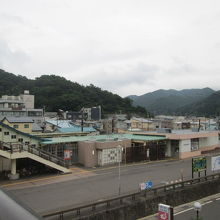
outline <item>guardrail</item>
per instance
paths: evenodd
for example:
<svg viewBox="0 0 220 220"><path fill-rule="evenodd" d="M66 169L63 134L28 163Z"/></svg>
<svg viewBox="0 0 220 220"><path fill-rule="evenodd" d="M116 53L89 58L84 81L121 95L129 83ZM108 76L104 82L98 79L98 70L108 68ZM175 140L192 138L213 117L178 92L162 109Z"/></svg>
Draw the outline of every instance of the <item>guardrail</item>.
<svg viewBox="0 0 220 220"><path fill-rule="evenodd" d="M0 148L1 150L10 151L10 153L14 153L19 152L26 151L30 153L34 154L42 158L50 161L57 164L67 168L69 168L69 166L67 162L63 159L51 153L35 147L30 145L26 145L18 143L9 143L1 142L0 144Z"/></svg>
<svg viewBox="0 0 220 220"><path fill-rule="evenodd" d="M164 192L174 190L181 188L185 188L190 186L204 182L220 179L220 173L215 173L217 174L214 174L198 178L188 180L180 182L162 186L156 187L151 188L150 190L148 189L145 190L123 195L110 198L111 199L106 199L99 201L85 204L53 212L51 212L45 213L41 216L47 219L61 219L61 220L67 217L71 219L78 218L83 215L88 215L89 213L93 213L96 211L100 211L104 209L107 210L115 206L120 207L118 206L123 206L123 204L130 201L134 201L139 198L141 197L145 197L152 195L156 195L160 193L160 192Z"/></svg>

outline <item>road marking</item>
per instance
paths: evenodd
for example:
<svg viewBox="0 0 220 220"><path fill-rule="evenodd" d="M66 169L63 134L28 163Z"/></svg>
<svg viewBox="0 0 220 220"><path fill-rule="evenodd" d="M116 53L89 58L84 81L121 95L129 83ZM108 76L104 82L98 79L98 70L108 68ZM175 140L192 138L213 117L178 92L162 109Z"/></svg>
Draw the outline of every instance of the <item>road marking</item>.
<svg viewBox="0 0 220 220"><path fill-rule="evenodd" d="M220 200L220 198L215 199L218 200Z"/></svg>
<svg viewBox="0 0 220 220"><path fill-rule="evenodd" d="M202 206L213 202L214 201L209 201L207 202L206 202L200 205L202 205Z"/></svg>
<svg viewBox="0 0 220 220"><path fill-rule="evenodd" d="M189 208L187 209L174 214L174 216L178 215L191 210L194 208L192 207L193 208Z"/></svg>

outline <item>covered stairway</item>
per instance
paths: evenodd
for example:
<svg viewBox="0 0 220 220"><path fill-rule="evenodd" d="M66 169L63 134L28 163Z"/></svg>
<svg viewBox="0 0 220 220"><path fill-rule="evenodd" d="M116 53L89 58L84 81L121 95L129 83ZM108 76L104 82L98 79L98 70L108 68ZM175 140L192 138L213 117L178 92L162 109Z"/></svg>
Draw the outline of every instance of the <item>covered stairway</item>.
<svg viewBox="0 0 220 220"><path fill-rule="evenodd" d="M16 159L25 158L29 158L36 161L46 165L60 171L64 173L69 173L71 172L66 161L65 160L50 153L41 149L27 145L14 143L16 144L0 142L0 156L7 158L11 160L11 179L16 179L18 178L16 174Z"/></svg>

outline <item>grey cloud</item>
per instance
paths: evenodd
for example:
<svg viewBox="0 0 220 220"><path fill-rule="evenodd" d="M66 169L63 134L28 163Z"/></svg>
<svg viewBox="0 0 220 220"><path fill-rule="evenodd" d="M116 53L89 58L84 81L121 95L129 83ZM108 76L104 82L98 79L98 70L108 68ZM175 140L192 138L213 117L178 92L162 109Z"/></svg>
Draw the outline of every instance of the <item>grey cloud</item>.
<svg viewBox="0 0 220 220"><path fill-rule="evenodd" d="M2 39L0 39L0 67L7 70L10 69L12 70L21 69L19 68L30 60L29 56L24 52L20 50L14 50L14 51L11 49L6 41ZM13 69L10 68L13 67Z"/></svg>
<svg viewBox="0 0 220 220"><path fill-rule="evenodd" d="M113 66L101 69L94 73L85 80L89 81L101 87L101 88L113 90L120 87L127 87L130 85L144 85L153 84L156 79L156 75L159 71L160 70L158 66L143 64L145 63L140 63L134 66L128 65L122 67L120 66Z"/></svg>
<svg viewBox="0 0 220 220"><path fill-rule="evenodd" d="M13 23L18 23L22 24L24 23L23 19L19 16L12 15L3 13L0 13L0 18L1 22L9 22L15 24Z"/></svg>

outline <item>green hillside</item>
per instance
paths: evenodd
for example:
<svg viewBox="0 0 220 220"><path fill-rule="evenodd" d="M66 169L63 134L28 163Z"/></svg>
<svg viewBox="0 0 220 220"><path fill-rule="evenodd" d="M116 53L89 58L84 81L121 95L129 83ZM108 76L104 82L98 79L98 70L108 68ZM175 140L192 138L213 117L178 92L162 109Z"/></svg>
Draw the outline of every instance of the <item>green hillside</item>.
<svg viewBox="0 0 220 220"><path fill-rule="evenodd" d="M46 111L57 111L58 109L76 111L80 110L83 107L89 107L101 105L103 113L135 113L143 116L147 116L149 114L145 108L138 106L136 107L132 106L132 101L128 98L123 98L117 95L105 90L103 90L93 85L83 86L79 84L65 79L65 78L53 75L44 75L34 80L27 79L26 77L21 76L17 76L11 73L6 72L0 69L0 95L17 95L23 93L24 90L30 90L31 94L35 95L35 108L41 108L45 105Z"/></svg>
<svg viewBox="0 0 220 220"><path fill-rule="evenodd" d="M183 112L188 111L188 109L184 107L184 111L180 110L185 106L189 106L202 100L215 92L211 88L206 88L202 89L187 89L179 91L175 90L159 90L139 96L129 96L133 101L134 105L139 105L146 108L151 112L155 114L176 114L180 112L185 113Z"/></svg>
<svg viewBox="0 0 220 220"><path fill-rule="evenodd" d="M200 101L192 104L191 105L187 105L182 108L178 109L179 113L182 114L192 115L203 116L220 116L220 91L218 91L214 93Z"/></svg>

